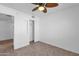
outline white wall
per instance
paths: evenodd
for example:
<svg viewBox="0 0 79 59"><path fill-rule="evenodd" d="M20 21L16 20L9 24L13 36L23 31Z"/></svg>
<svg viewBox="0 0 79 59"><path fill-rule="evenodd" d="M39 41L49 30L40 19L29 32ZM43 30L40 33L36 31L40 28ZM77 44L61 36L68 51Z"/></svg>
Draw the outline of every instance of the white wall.
<svg viewBox="0 0 79 59"><path fill-rule="evenodd" d="M12 32L8 31L10 30L10 26L7 24L10 24L6 21L0 21L0 41L9 39L13 39L12 38L10 34Z"/></svg>
<svg viewBox="0 0 79 59"><path fill-rule="evenodd" d="M8 23L9 28L8 26L8 28L9 38L14 39L14 21L12 16L11 19L7 21Z"/></svg>
<svg viewBox="0 0 79 59"><path fill-rule="evenodd" d="M40 41L53 45L64 49L69 50L73 52L79 53L79 6L75 6L77 7L74 6L74 7L66 9L59 12L55 13L51 15L46 16L48 17L42 17L44 18L40 19L40 26L39 24L40 27L40 31L39 29L40 33Z"/></svg>
<svg viewBox="0 0 79 59"><path fill-rule="evenodd" d="M0 5L0 13L6 14L14 16L14 49L17 49L25 46L29 44L28 42L30 41L27 39L27 20L29 19L29 15L26 14L21 12L14 9L13 9Z"/></svg>

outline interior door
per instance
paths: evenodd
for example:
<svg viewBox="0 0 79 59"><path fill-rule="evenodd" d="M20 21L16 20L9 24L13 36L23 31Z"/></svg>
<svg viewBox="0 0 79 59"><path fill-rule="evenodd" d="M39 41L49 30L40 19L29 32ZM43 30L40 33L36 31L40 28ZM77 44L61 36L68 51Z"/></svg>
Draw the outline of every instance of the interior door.
<svg viewBox="0 0 79 59"><path fill-rule="evenodd" d="M35 35L34 30L34 20L29 20L29 35L30 43L33 42L34 42L34 33Z"/></svg>

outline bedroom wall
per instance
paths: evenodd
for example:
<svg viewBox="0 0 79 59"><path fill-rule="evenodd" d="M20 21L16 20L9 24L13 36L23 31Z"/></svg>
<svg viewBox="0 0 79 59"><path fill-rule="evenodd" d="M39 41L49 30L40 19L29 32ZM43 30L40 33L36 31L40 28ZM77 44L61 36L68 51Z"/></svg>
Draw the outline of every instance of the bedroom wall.
<svg viewBox="0 0 79 59"><path fill-rule="evenodd" d="M40 41L53 45L67 50L74 52L79 53L79 5L77 6L75 6L71 8L68 8L59 12L49 15L46 15L48 16L41 18L43 19L40 19L39 23L41 24L39 26L40 30L39 28L40 34Z"/></svg>

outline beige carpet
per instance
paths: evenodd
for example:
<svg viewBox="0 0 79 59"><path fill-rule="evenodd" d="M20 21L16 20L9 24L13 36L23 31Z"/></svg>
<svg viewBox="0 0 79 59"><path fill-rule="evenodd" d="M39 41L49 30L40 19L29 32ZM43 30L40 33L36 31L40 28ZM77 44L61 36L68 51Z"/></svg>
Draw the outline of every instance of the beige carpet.
<svg viewBox="0 0 79 59"><path fill-rule="evenodd" d="M60 48L58 48L54 46L49 45L41 42L38 42L34 43L25 47L19 49L13 52L14 51L5 53L0 53L1 56L79 56L79 54L74 53L64 50Z"/></svg>

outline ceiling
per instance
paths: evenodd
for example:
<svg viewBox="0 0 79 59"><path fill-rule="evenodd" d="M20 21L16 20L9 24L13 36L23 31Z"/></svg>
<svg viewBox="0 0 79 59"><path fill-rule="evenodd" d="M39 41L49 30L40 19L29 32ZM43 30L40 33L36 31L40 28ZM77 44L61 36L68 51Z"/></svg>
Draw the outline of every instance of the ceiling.
<svg viewBox="0 0 79 59"><path fill-rule="evenodd" d="M48 12L46 13L41 12L37 10L38 11L32 12L32 9L37 6L30 3L0 3L2 5L15 9L23 12L27 14L34 15L34 16L43 17L47 15L53 14L62 10L73 7L74 6L79 5L79 3L59 3L59 6L57 7L52 8L48 8Z"/></svg>

